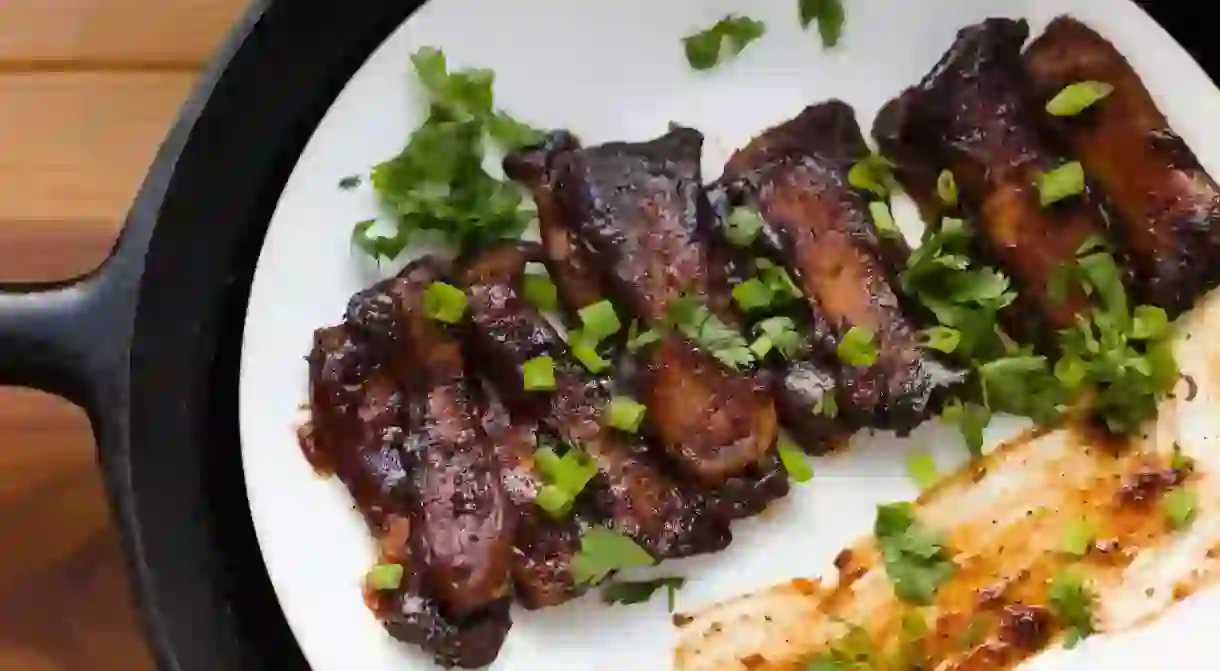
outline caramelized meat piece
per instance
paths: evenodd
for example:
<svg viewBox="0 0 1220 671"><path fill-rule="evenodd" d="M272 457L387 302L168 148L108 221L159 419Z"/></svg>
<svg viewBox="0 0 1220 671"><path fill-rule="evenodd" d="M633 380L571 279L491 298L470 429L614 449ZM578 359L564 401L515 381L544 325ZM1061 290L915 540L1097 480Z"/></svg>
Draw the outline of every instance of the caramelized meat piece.
<svg viewBox="0 0 1220 671"><path fill-rule="evenodd" d="M581 265L595 267L605 294L653 328L666 323L670 306L683 295L698 298L724 322L736 325L727 288L712 286L720 275L712 266L708 225L710 211L700 185L701 134L691 129L677 128L659 139L644 143L613 143L585 149L556 142L530 153L508 158L504 166L509 175L529 185L539 203L554 203L554 207L540 206L546 250L550 256L561 284L573 285L564 275L578 276ZM671 333L648 350L637 379L639 399L648 407L652 426L661 445L680 468L707 486L718 486L755 468L773 447L776 435L775 409L767 393L767 384L756 372L730 371L710 354ZM572 237L562 246L555 226L563 226ZM566 299L576 292L564 291Z"/></svg>
<svg viewBox="0 0 1220 671"><path fill-rule="evenodd" d="M1092 181L1104 191L1116 215L1113 230L1131 261L1142 300L1164 307L1173 316L1190 308L1196 298L1220 282L1220 188L1169 124L1131 66L1114 46L1087 26L1069 17L1054 19L1044 35L1035 40L1025 54L1025 63L1040 101L1047 101L1068 85L1083 81L1101 81L1115 87L1111 94L1077 116L1054 118Z"/></svg>
<svg viewBox="0 0 1220 671"><path fill-rule="evenodd" d="M961 382L961 375L946 368L917 342L916 326L903 308L903 302L894 285L896 259L882 252L882 234L875 229L866 199L849 185L848 174L854 164L870 155L849 106L835 101L807 108L794 119L763 133L729 160L723 180L736 204L757 209L766 225L762 239L773 259L788 269L804 293L812 313L811 323L815 347L825 360L836 360L837 345L852 326L871 330L878 357L872 366L839 365L839 407L863 424L907 431L927 417L955 383ZM814 375L810 383L820 386Z"/></svg>
<svg viewBox="0 0 1220 671"><path fill-rule="evenodd" d="M556 520L535 505L534 500L544 483L533 462L533 456L538 444L537 427L532 422L515 423L508 412L498 400L491 399L485 428L496 446L505 488L516 510L518 519L512 568L516 598L526 609L536 609L558 605L583 593L584 588L573 581L570 563L580 548L580 529L575 519Z"/></svg>
<svg viewBox="0 0 1220 671"><path fill-rule="evenodd" d="M798 360L785 361L777 366L773 387L773 394L780 423L787 429L797 443L806 451L816 454L832 451L849 437L854 427L846 417L840 419L837 414L831 417L826 408L832 402L836 409L839 405L835 372L811 354Z"/></svg>
<svg viewBox="0 0 1220 671"><path fill-rule="evenodd" d="M1009 275L1020 294L1015 307L1022 317L1011 326L1023 339L1044 343L1046 335L1075 325L1075 316L1088 308L1088 298L1075 286L1063 302L1050 299L1046 285L1061 267L1075 265L1077 249L1092 235L1105 232L1105 223L1097 204L1088 193L1042 207L1036 184L1042 174L1067 162L1049 143L1020 61L1020 47L1029 33L1026 22L994 18L960 31L952 47L921 83L888 104L878 117L874 132L883 153L894 159L925 212L937 210L927 189L943 168L953 172L960 197L979 234L980 251Z"/></svg>
<svg viewBox="0 0 1220 671"><path fill-rule="evenodd" d="M1020 604L1011 604L1004 607L1002 612L999 633L999 638L1002 642L1022 650L1033 652L1042 648L1049 637L1052 627L1051 613L1043 607Z"/></svg>
<svg viewBox="0 0 1220 671"><path fill-rule="evenodd" d="M420 595L425 593L423 576L408 565L400 589L387 592L375 592L368 594L367 601L390 635L403 642L419 646L430 653L437 664L443 667L480 668L490 665L496 658L511 627L508 600L494 602L489 608L461 619L455 619L443 614L441 605L436 599Z"/></svg>
<svg viewBox="0 0 1220 671"><path fill-rule="evenodd" d="M390 372L371 354L372 348L348 325L318 329L309 359L313 424L312 442L319 467L333 472L345 483L380 544L382 560L404 565L404 580L397 591L369 593L369 604L390 633L398 639L423 647L442 665L478 668L494 660L511 625L506 600L497 601L488 609L462 619L445 614L429 585L423 582L420 562L415 560L418 526L411 524L413 505L407 486L408 478L402 451L407 432L403 424L407 401Z"/></svg>
<svg viewBox="0 0 1220 671"><path fill-rule="evenodd" d="M430 258L409 265L399 276L356 295L349 306L348 322L392 345L390 359L402 385L420 400L412 405L411 430L403 443L408 476L406 485L414 502L412 524L419 532L411 534L418 546L412 556L425 565L424 578L451 614L461 618L508 596L511 590L510 570L516 517L501 480L495 449L481 422L477 382L469 377L455 330L426 316L422 299L428 286L443 277L443 267Z"/></svg>
<svg viewBox="0 0 1220 671"><path fill-rule="evenodd" d="M407 476L402 457L406 398L389 372L371 357L367 347L355 338L351 329L342 325L316 330L309 360L312 421L312 463L322 472L334 473L345 484L374 533L383 533L391 516L408 516L409 510L404 488Z"/></svg>
<svg viewBox="0 0 1220 671"><path fill-rule="evenodd" d="M731 539L726 524L707 513L702 499L670 478L639 437L603 426L602 415L610 397L605 381L591 376L568 356L566 345L546 319L520 294L525 263L538 257L537 250L505 246L485 252L471 263L461 275L469 296L469 313L473 324L472 347L480 361L485 362L490 379L518 422L537 421L565 444L582 449L598 468L598 474L588 487L590 515L604 521L607 526L630 536L656 557L675 557L723 549ZM524 362L538 356L551 356L555 363L555 392L525 392L521 372Z"/></svg>

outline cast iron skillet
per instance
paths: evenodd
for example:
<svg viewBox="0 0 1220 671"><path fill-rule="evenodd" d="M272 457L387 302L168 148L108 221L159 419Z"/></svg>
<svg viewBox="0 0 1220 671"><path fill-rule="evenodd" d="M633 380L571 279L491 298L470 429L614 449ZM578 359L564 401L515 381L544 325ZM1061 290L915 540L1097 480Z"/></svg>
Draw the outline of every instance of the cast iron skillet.
<svg viewBox="0 0 1220 671"><path fill-rule="evenodd" d="M291 670L308 668L283 618L266 575L251 523L241 473L237 396L241 334L254 269L273 208L302 148L342 88L370 53L421 4L422 0L321 0L317 2L259 0L241 20L159 152L111 255L101 268L77 278L53 284L0 285L0 384L26 385L64 396L86 409L96 435L101 463L151 643L160 666L167 671ZM1220 48L1210 44L1209 3L1147 0L1148 10L1200 61L1214 80L1220 73Z"/></svg>

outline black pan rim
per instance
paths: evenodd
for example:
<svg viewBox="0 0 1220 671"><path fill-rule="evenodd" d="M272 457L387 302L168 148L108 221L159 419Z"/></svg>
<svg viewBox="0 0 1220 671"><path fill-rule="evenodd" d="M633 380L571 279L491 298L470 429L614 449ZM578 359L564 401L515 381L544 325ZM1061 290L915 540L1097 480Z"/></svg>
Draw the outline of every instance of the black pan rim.
<svg viewBox="0 0 1220 671"><path fill-rule="evenodd" d="M90 278L114 295L129 289L131 296L95 301L75 328L81 333L97 330L104 343L78 363L84 383L78 386L53 380L40 386L72 396L86 406L98 435L101 459L159 668L175 671L309 669L285 621L263 566L246 499L238 427L237 383L246 306L256 265L271 214L302 149L340 91L377 46L423 4L423 0L366 0L310 5L289 0L258 0L237 28L163 146L132 211L112 262ZM1215 78L1220 71L1220 49L1214 46L1197 7L1140 1Z"/></svg>

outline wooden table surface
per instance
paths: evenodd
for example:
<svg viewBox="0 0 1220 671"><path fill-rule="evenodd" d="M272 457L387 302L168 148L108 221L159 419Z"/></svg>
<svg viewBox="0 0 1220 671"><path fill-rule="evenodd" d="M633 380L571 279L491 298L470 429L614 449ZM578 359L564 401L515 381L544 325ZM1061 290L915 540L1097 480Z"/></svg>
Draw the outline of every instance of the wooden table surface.
<svg viewBox="0 0 1220 671"><path fill-rule="evenodd" d="M247 0L0 0L0 282L68 278L98 265L108 251L154 152L216 45ZM117 542L95 464L93 440L83 413L61 400L30 391L0 388L0 625L0 671L148 671L153 667L135 618Z"/></svg>

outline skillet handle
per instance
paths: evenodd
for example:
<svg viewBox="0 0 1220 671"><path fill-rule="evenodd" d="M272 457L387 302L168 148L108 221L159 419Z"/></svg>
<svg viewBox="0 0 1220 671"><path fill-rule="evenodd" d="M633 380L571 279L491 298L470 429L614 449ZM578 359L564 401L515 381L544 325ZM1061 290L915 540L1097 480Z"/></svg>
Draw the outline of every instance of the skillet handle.
<svg viewBox="0 0 1220 671"><path fill-rule="evenodd" d="M49 283L0 283L0 385L28 386L66 398L84 408L96 430L113 424L125 402L126 366L138 283L151 226L129 221L107 260L96 270L68 280Z"/></svg>

